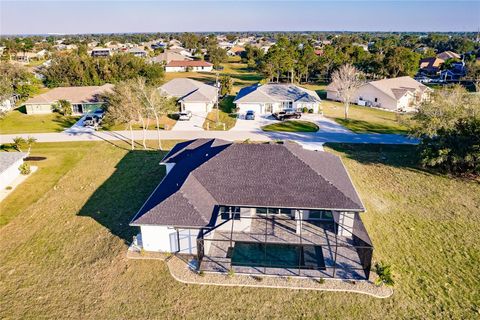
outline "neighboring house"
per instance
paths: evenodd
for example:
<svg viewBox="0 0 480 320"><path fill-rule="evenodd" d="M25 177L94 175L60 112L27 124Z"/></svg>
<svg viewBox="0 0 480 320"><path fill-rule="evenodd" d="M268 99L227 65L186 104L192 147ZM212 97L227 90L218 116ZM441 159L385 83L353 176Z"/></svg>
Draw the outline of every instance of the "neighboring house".
<svg viewBox="0 0 480 320"><path fill-rule="evenodd" d="M187 57L175 51L170 50L166 50L163 52L149 60L153 63L163 63L167 64L174 60L177 61L190 61L194 59Z"/></svg>
<svg viewBox="0 0 480 320"><path fill-rule="evenodd" d="M17 52L15 56L15 59L18 61L28 63L31 61L29 60L39 60L44 58L48 52L47 50L41 50L41 51L34 53L36 52Z"/></svg>
<svg viewBox="0 0 480 320"><path fill-rule="evenodd" d="M143 58L147 56L147 52L144 50L137 47L135 48L131 48L127 50L127 53L134 55L134 56Z"/></svg>
<svg viewBox="0 0 480 320"><path fill-rule="evenodd" d="M172 60L166 64L165 69L166 72L184 72L188 71L199 72L197 71L211 72L213 69L213 64L202 60Z"/></svg>
<svg viewBox="0 0 480 320"><path fill-rule="evenodd" d="M188 111L200 113L210 112L217 101L217 97L218 91L216 87L194 80L186 78L175 78L158 88L161 93L167 96L176 98L180 106L180 111Z"/></svg>
<svg viewBox="0 0 480 320"><path fill-rule="evenodd" d="M450 59L454 59L461 60L461 56L458 54L454 52L450 51L446 51L439 53L436 57L445 61L445 60Z"/></svg>
<svg viewBox="0 0 480 320"><path fill-rule="evenodd" d="M274 83L262 85L257 84L247 87L241 89L233 102L239 110L240 113L244 113L249 110L253 110L256 114L267 114L282 111L283 109L290 108L301 110L304 108L312 109L314 113L318 112L321 100L315 91L305 89L292 84L285 84Z"/></svg>
<svg viewBox="0 0 480 320"><path fill-rule="evenodd" d="M0 190L4 190L8 186L20 175L19 167L23 164L23 159L27 157L28 154L23 152L0 152Z"/></svg>
<svg viewBox="0 0 480 320"><path fill-rule="evenodd" d="M420 64L419 68L420 73L431 76L436 75L440 72L440 69L444 62L444 61L445 60L434 57L430 57L432 58L425 58L420 60Z"/></svg>
<svg viewBox="0 0 480 320"><path fill-rule="evenodd" d="M241 46L235 46L228 50L227 53L228 55L233 56L241 55L244 51L245 53L245 48Z"/></svg>
<svg viewBox="0 0 480 320"><path fill-rule="evenodd" d="M407 111L405 112L415 111L421 102L429 99L430 94L433 90L408 76L401 77L368 82L359 88L352 98L351 103L355 103L360 105L376 107L386 109L392 111ZM327 99L332 100L341 101L337 91L332 83L326 88L327 94Z"/></svg>
<svg viewBox="0 0 480 320"><path fill-rule="evenodd" d="M177 144L164 158L161 163L165 165L167 174L131 221L130 226L140 227L140 233L135 239L132 248L156 252L171 252L183 254L196 255L198 271L227 273L231 270L237 274L264 274L280 276L301 276L349 279L368 279L371 266L373 246L359 214L366 210L342 162L338 156L326 152L310 151L293 142L262 144L233 143L218 139L198 139Z"/></svg>
<svg viewBox="0 0 480 320"><path fill-rule="evenodd" d="M27 114L44 114L53 112L54 106L60 100L65 100L70 102L72 106L72 110L73 114L84 114L95 110L102 107L104 105L104 101L102 101L102 95L108 92L113 88L113 84L107 84L100 86L68 87L60 87L52 89L47 92L29 99L23 104L25 106Z"/></svg>
<svg viewBox="0 0 480 320"><path fill-rule="evenodd" d="M99 47L92 49L91 54L92 57L107 57L112 55L112 52L110 48L97 48Z"/></svg>
<svg viewBox="0 0 480 320"><path fill-rule="evenodd" d="M13 109L17 100L18 100L19 96L15 94L10 97L11 98L5 99L2 103L0 100L0 114L3 113L5 113Z"/></svg>

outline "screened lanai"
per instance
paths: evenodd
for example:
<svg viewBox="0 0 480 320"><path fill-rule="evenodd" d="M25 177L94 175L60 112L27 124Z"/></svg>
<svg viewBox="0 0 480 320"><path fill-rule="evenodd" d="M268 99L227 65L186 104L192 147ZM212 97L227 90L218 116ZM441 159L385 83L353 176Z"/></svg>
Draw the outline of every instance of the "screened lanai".
<svg viewBox="0 0 480 320"><path fill-rule="evenodd" d="M240 274L316 277L350 279L368 279L373 249L371 241L357 212L342 212L325 210L299 209L224 207L219 207L215 227L203 229L198 236L197 249L200 270L206 272L226 272L231 271Z"/></svg>

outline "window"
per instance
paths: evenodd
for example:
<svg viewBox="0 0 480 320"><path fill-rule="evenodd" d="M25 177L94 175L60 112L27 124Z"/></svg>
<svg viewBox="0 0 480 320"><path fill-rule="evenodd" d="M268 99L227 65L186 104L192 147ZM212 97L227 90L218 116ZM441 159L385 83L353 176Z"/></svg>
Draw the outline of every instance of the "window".
<svg viewBox="0 0 480 320"><path fill-rule="evenodd" d="M221 220L228 220L232 218L232 219L236 220L240 220L240 208L238 207L220 207L219 211Z"/></svg>
<svg viewBox="0 0 480 320"><path fill-rule="evenodd" d="M311 220L333 220L333 215L331 211L321 210L310 210L308 215L308 219Z"/></svg>
<svg viewBox="0 0 480 320"><path fill-rule="evenodd" d="M262 215L274 215L278 214L291 215L291 211L290 209L276 208L256 208L256 213Z"/></svg>
<svg viewBox="0 0 480 320"><path fill-rule="evenodd" d="M376 98L375 97L374 102L378 102L378 98Z"/></svg>

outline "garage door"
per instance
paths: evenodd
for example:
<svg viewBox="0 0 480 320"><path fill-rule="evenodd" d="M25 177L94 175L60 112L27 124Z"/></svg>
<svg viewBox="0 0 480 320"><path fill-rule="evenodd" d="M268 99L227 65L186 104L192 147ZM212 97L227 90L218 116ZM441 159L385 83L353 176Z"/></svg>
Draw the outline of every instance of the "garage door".
<svg viewBox="0 0 480 320"><path fill-rule="evenodd" d="M257 114L262 114L262 105L260 104L238 104L240 114L243 114L247 111L252 110Z"/></svg>
<svg viewBox="0 0 480 320"><path fill-rule="evenodd" d="M207 110L207 104L205 103L185 103L184 106L184 110L186 111L190 111L193 113L203 113L208 112L211 110Z"/></svg>

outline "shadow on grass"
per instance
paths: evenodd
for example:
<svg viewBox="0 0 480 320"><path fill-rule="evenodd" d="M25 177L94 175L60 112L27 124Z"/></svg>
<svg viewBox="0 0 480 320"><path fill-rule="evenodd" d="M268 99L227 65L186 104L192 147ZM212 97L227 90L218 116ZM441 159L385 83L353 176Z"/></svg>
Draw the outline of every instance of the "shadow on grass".
<svg viewBox="0 0 480 320"><path fill-rule="evenodd" d="M317 132L319 129L318 125L312 122L300 120L290 120L281 122L269 124L262 127L262 130L268 132Z"/></svg>
<svg viewBox="0 0 480 320"><path fill-rule="evenodd" d="M138 231L128 225L130 221L150 195L161 180L165 173L164 167L159 165L160 161L167 152L160 153L157 151L142 151L131 151L126 154L115 167L115 171L93 194L79 212L78 215L92 218L106 228L113 234L124 240L127 244Z"/></svg>
<svg viewBox="0 0 480 320"><path fill-rule="evenodd" d="M404 128L386 125L378 123L374 123L366 121L353 119L349 119L335 118L336 122L357 133L366 133L370 132L374 133L391 134L408 134L408 129Z"/></svg>
<svg viewBox="0 0 480 320"><path fill-rule="evenodd" d="M65 129L72 127L79 119L79 117L70 116L66 116L56 115L54 119L52 121L55 123L59 124L59 128L54 131L58 132L62 132Z"/></svg>

